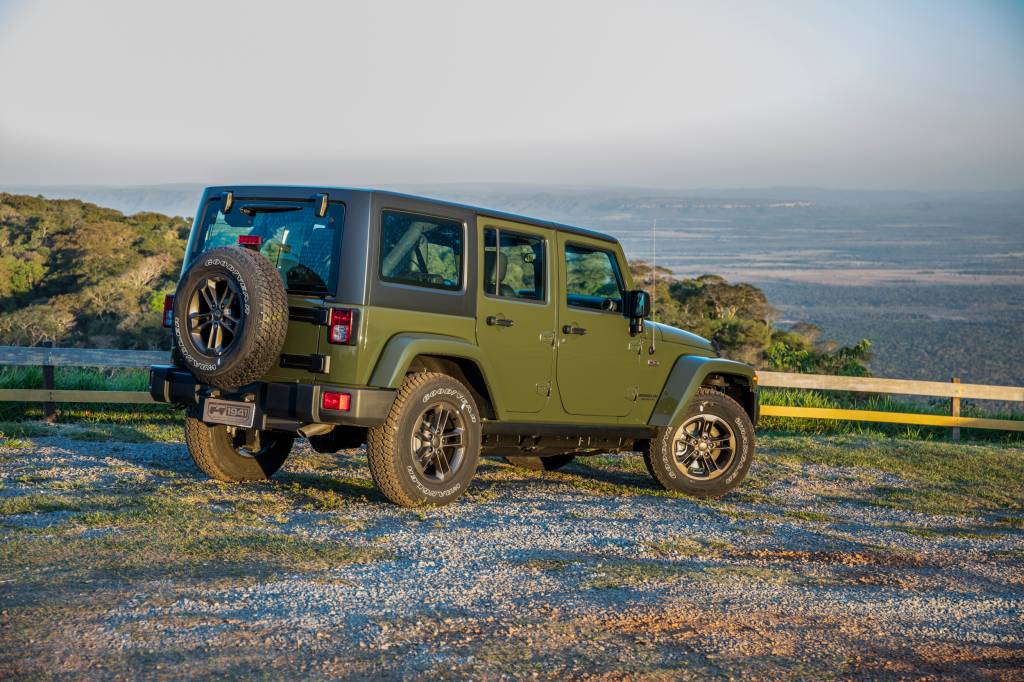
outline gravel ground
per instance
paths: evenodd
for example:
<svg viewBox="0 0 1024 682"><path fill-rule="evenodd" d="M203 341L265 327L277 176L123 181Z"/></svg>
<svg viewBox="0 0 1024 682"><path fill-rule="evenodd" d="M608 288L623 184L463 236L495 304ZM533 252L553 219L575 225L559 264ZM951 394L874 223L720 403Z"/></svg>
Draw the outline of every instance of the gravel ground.
<svg viewBox="0 0 1024 682"><path fill-rule="evenodd" d="M1024 531L1019 513L935 515L888 503L877 491L912 488L902 477L872 469L782 462L768 437L743 492L708 503L658 493L635 457L586 460L555 474L538 474L487 460L470 495L450 507L409 511L388 505L373 491L362 450L322 456L301 445L272 482L230 487L201 479L181 443L88 442L47 436L0 446L1 547L7 567L0 570L0 677L176 678L197 676L541 679L624 678L951 678L1024 679ZM242 539L224 546L212 542L225 527ZM153 508L167 509L167 522L139 515ZM174 525L200 511L208 521ZM177 542L188 548L179 561L171 549ZM273 544L285 537L301 544Z"/></svg>

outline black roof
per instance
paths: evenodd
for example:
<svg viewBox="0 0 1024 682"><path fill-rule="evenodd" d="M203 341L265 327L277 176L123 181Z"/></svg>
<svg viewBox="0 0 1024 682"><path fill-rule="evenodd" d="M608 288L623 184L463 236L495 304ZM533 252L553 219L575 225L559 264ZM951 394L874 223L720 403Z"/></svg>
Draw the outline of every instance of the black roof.
<svg viewBox="0 0 1024 682"><path fill-rule="evenodd" d="M480 215L516 222L521 222L618 244L617 239L605 233L552 221L541 219L434 198L391 191L360 188L280 185L225 185L208 187L204 190L207 194L230 191L242 194L257 192L266 197L272 196L274 192L282 192L282 198L297 198L301 195L310 195L323 192L332 193L362 193L418 200L442 206L446 206L474 212Z"/></svg>

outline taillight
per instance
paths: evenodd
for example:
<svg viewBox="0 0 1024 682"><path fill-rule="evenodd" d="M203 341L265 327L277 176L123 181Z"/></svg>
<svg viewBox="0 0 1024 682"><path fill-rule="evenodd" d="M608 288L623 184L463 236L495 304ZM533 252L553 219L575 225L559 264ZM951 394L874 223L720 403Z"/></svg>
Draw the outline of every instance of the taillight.
<svg viewBox="0 0 1024 682"><path fill-rule="evenodd" d="M355 336L355 323L356 315L354 310L348 309L331 309L330 316L328 341L333 344L353 345L356 341Z"/></svg>
<svg viewBox="0 0 1024 682"><path fill-rule="evenodd" d="M323 409L342 411L349 411L351 403L351 395L347 393L329 391L325 391L322 395L321 405Z"/></svg>
<svg viewBox="0 0 1024 682"><path fill-rule="evenodd" d="M255 235L239 235L238 240L238 245L247 248L259 250L263 241L262 237Z"/></svg>
<svg viewBox="0 0 1024 682"><path fill-rule="evenodd" d="M164 328L169 328L173 326L173 309L174 295L165 295L163 310L162 323Z"/></svg>

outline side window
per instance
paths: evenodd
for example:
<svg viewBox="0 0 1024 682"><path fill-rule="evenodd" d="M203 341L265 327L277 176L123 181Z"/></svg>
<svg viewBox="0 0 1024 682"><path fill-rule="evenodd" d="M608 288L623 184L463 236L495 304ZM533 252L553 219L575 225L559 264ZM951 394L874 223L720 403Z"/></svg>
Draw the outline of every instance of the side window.
<svg viewBox="0 0 1024 682"><path fill-rule="evenodd" d="M622 280L616 260L610 252L567 243L565 249L566 271L567 305L598 310L621 312L623 292Z"/></svg>
<svg viewBox="0 0 1024 682"><path fill-rule="evenodd" d="M508 298L542 301L545 299L545 269L546 265L544 240L539 237L487 227L484 234L484 258L483 271L485 292L491 295Z"/></svg>
<svg viewBox="0 0 1024 682"><path fill-rule="evenodd" d="M436 217L391 210L384 210L381 219L380 275L383 280L420 286L452 290L460 290L462 283L464 228L461 222Z"/></svg>

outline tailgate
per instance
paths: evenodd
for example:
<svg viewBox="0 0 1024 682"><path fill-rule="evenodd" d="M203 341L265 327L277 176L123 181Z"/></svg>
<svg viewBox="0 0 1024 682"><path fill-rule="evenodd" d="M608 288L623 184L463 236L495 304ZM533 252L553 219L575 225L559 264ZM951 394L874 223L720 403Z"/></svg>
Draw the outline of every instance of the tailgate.
<svg viewBox="0 0 1024 682"><path fill-rule="evenodd" d="M325 348L327 344L325 336L327 328L325 316L327 309L323 298L289 295L289 320L287 336L279 360L263 379L267 381L313 383L323 380L330 369Z"/></svg>

